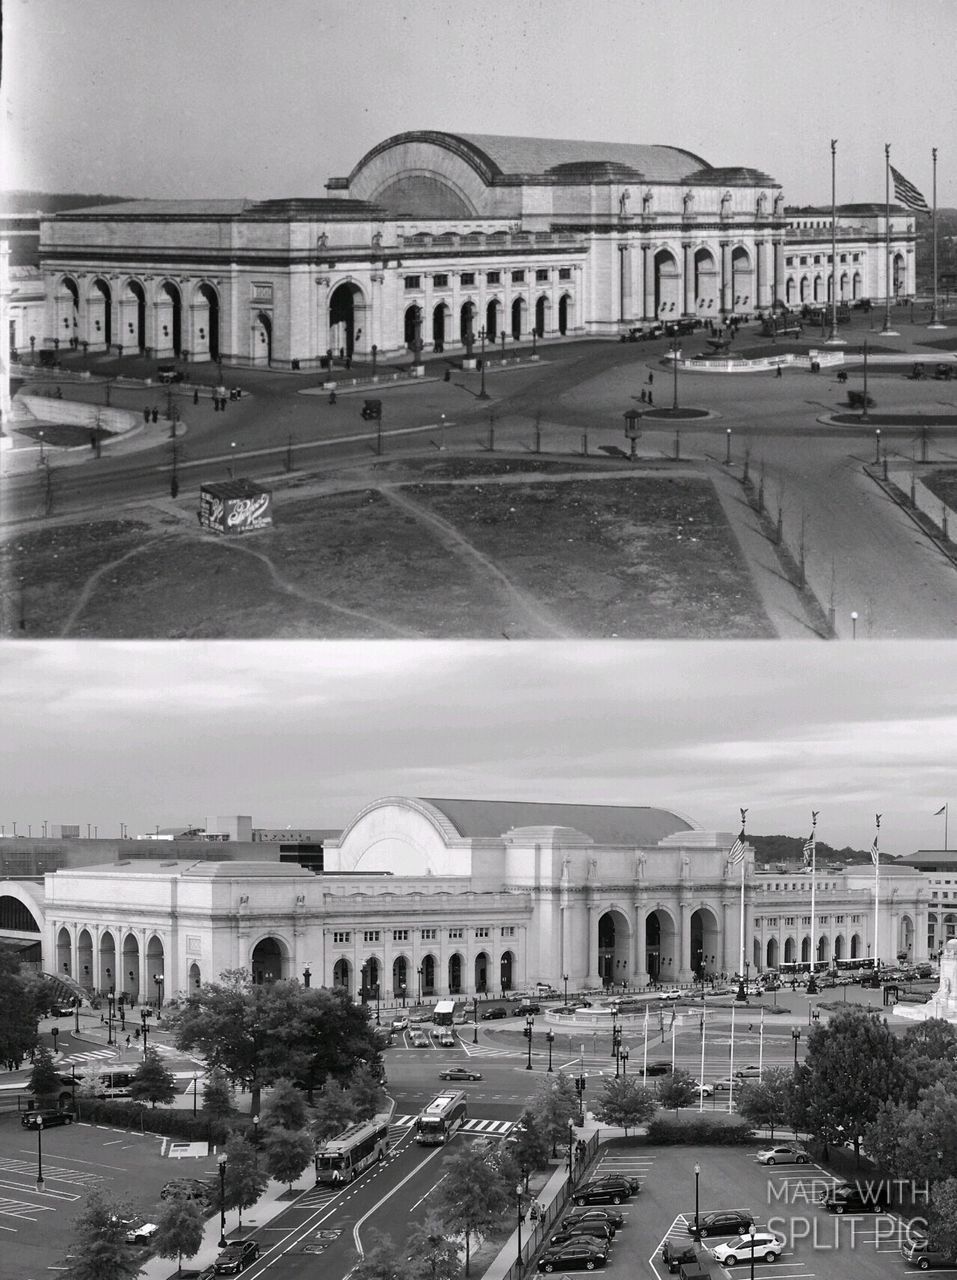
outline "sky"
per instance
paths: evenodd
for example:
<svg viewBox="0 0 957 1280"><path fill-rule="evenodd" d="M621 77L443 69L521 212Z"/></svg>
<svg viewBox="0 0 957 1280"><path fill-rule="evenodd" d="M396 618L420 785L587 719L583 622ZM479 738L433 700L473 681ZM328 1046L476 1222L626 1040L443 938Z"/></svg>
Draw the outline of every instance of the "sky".
<svg viewBox="0 0 957 1280"><path fill-rule="evenodd" d="M714 164L754 166L782 183L788 204L830 202L830 138L838 139L838 201L884 200L884 143L892 144L891 162L931 200L931 147L939 147L938 203L957 207L957 158L946 150L957 134L953 49L957 48L957 5L948 0L503 0L470 5L433 0L165 0L5 0L2 108L6 146L0 165L0 188L116 194L134 197L273 197L323 195L327 178L347 175L367 150L395 132L426 129L677 145Z"/></svg>
<svg viewBox="0 0 957 1280"><path fill-rule="evenodd" d="M0 829L40 835L42 822L97 826L99 836L119 836L122 821L133 835L222 815L249 814L255 826L339 828L371 801L389 795L643 804L671 809L709 831L736 832L742 806L754 834L808 835L811 809L819 810L818 839L837 847L870 847L876 811L882 813L881 846L889 855L943 847L943 819L932 816L946 802L957 820L957 695L952 644L677 643L194 643L23 642L0 647Z"/></svg>

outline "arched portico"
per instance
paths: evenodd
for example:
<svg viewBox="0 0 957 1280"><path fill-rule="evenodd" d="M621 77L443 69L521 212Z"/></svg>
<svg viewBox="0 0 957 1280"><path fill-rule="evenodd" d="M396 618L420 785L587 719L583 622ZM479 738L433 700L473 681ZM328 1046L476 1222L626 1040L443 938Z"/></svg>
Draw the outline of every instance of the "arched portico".
<svg viewBox="0 0 957 1280"><path fill-rule="evenodd" d="M57 931L56 952L56 974L64 974L68 976L73 976L73 949L70 931L66 927L62 927Z"/></svg>
<svg viewBox="0 0 957 1280"><path fill-rule="evenodd" d="M908 959L914 958L914 919L909 915L905 914L900 917L898 930L897 949L900 953L905 953Z"/></svg>
<svg viewBox="0 0 957 1280"><path fill-rule="evenodd" d="M463 345L468 345L470 340L475 341L475 330L476 308L474 302L467 300L460 309L460 319L459 332L460 340Z"/></svg>
<svg viewBox="0 0 957 1280"><path fill-rule="evenodd" d="M682 309L680 294L680 273L677 259L669 249L660 249L654 256L655 312L659 318L680 314Z"/></svg>
<svg viewBox="0 0 957 1280"><path fill-rule="evenodd" d="M250 331L250 360L256 364L270 366L272 361L273 321L270 313L260 310L254 315Z"/></svg>
<svg viewBox="0 0 957 1280"><path fill-rule="evenodd" d="M85 927L79 930L77 937L77 966L76 979L86 991L92 990L94 961L93 940L89 929Z"/></svg>
<svg viewBox="0 0 957 1280"><path fill-rule="evenodd" d="M179 286L171 280L163 280L156 291L155 324L156 345L158 352L179 356L182 349L183 319L183 307L182 296Z"/></svg>
<svg viewBox="0 0 957 1280"><path fill-rule="evenodd" d="M506 950L502 955L500 961L500 988L503 993L513 990L514 970L514 958L513 954L510 950Z"/></svg>
<svg viewBox="0 0 957 1280"><path fill-rule="evenodd" d="M118 960L116 938L111 930L105 930L101 935L99 941L99 990L102 995L123 987L118 978Z"/></svg>
<svg viewBox="0 0 957 1280"><path fill-rule="evenodd" d="M598 973L604 987L617 986L631 979L630 964L630 944L631 932L627 916L621 910L613 908L604 912L598 919Z"/></svg>
<svg viewBox="0 0 957 1280"><path fill-rule="evenodd" d="M75 279L69 276L64 276L58 282L54 293L55 311L55 336L67 346L74 345L80 338L79 326L80 314L79 288Z"/></svg>
<svg viewBox="0 0 957 1280"><path fill-rule="evenodd" d="M352 990L352 966L350 961L346 957L341 957L334 962L333 971L333 984L334 988L338 988L350 994Z"/></svg>
<svg viewBox="0 0 957 1280"><path fill-rule="evenodd" d="M120 963L121 969L119 980L116 985L118 995L123 992L130 1000L138 1001L140 997L140 948L138 940L134 934L128 932L123 939Z"/></svg>
<svg viewBox="0 0 957 1280"><path fill-rule="evenodd" d="M501 303L496 299L492 299L488 301L486 308L486 320L485 325L487 341L491 343L495 343L497 339L501 325Z"/></svg>
<svg viewBox="0 0 957 1280"><path fill-rule="evenodd" d="M474 959L474 991L478 994L485 994L489 989L489 978L491 970L490 956L483 950Z"/></svg>
<svg viewBox="0 0 957 1280"><path fill-rule="evenodd" d="M201 972L200 967L197 962L193 962L189 965L188 976L188 994L194 993L201 985Z"/></svg>
<svg viewBox="0 0 957 1280"><path fill-rule="evenodd" d="M436 986L436 961L434 956L430 953L423 957L421 967L421 996L434 995Z"/></svg>
<svg viewBox="0 0 957 1280"><path fill-rule="evenodd" d="M449 995L461 994L463 989L462 985L463 971L463 958L460 953L456 952L451 955L448 962L448 985Z"/></svg>
<svg viewBox="0 0 957 1280"><path fill-rule="evenodd" d="M210 282L203 281L196 286L191 307L191 325L192 331L189 344L190 358L195 361L211 360L218 361L221 354L221 310L218 290Z"/></svg>
<svg viewBox="0 0 957 1280"><path fill-rule="evenodd" d="M565 336L574 323L574 303L571 295L564 293L559 300L558 312L559 318L558 328L561 336Z"/></svg>
<svg viewBox="0 0 957 1280"><path fill-rule="evenodd" d="M711 908L701 907L692 912L690 920L690 966L697 979L715 973L721 969L718 960L720 953L718 920Z"/></svg>
<svg viewBox="0 0 957 1280"><path fill-rule="evenodd" d="M517 297L512 300L511 311L511 337L517 341L527 329L527 303L524 297Z"/></svg>
<svg viewBox="0 0 957 1280"><path fill-rule="evenodd" d="M148 940L146 950L146 988L144 995L147 1000L155 999L159 1006L163 998L165 979L165 953L163 943L158 935L152 934Z"/></svg>
<svg viewBox="0 0 957 1280"><path fill-rule="evenodd" d="M551 315L551 300L545 295L538 297L535 304L535 334L540 338L544 337L546 333L550 331Z"/></svg>
<svg viewBox="0 0 957 1280"><path fill-rule="evenodd" d="M94 347L109 347L113 341L113 295L109 283L101 277L96 277L91 283L87 298L87 341Z"/></svg>
<svg viewBox="0 0 957 1280"><path fill-rule="evenodd" d="M392 968L392 992L394 998L403 1000L403 1005L409 992L409 983L410 963L407 957L403 955L394 958Z"/></svg>
<svg viewBox="0 0 957 1280"><path fill-rule="evenodd" d="M329 336L329 346L335 355L341 354L343 358L350 358L354 355L357 343L357 332L362 328L361 319L366 309L366 299L360 286L353 281L344 281L335 287L329 298L328 330Z"/></svg>
<svg viewBox="0 0 957 1280"><path fill-rule="evenodd" d="M714 316L718 314L720 304L719 273L717 261L710 250L702 247L696 250L694 256L694 291L696 311L701 314Z"/></svg>
<svg viewBox="0 0 957 1280"><path fill-rule="evenodd" d="M765 968L769 970L777 970L779 963L779 948L777 939L771 937L766 944L766 953Z"/></svg>
<svg viewBox="0 0 957 1280"><path fill-rule="evenodd" d="M756 306L753 282L753 269L751 256L743 246L736 246L731 252L732 290L732 310L736 312L747 312Z"/></svg>
<svg viewBox="0 0 957 1280"><path fill-rule="evenodd" d="M647 961L646 966L650 981L667 984L675 981L678 968L676 951L677 931L675 919L666 908L659 906L649 914L646 920L646 947Z"/></svg>
<svg viewBox="0 0 957 1280"><path fill-rule="evenodd" d="M256 943L250 955L250 968L253 984L268 984L288 977L289 967L289 950L284 941L276 936L268 935Z"/></svg>

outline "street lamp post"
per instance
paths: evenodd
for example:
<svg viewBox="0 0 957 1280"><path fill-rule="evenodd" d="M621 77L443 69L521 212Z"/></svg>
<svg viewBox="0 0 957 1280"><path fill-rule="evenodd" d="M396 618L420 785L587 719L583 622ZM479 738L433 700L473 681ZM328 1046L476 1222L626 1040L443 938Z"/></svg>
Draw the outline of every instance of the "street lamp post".
<svg viewBox="0 0 957 1280"><path fill-rule="evenodd" d="M197 1095L198 1073L194 1072L193 1075L193 1103L192 1107L193 1115L196 1116L197 1112Z"/></svg>
<svg viewBox="0 0 957 1280"><path fill-rule="evenodd" d="M418 998L417 1003L421 1004L422 996L422 985L423 969L420 965L417 969L418 983Z"/></svg>
<svg viewBox="0 0 957 1280"><path fill-rule="evenodd" d="M626 1046L621 1049L620 1058L622 1066L622 1072L623 1076L627 1076L627 1062L629 1058L629 1048Z"/></svg>
<svg viewBox="0 0 957 1280"><path fill-rule="evenodd" d="M37 1158L38 1162L37 1167L36 1188L38 1192L42 1191L44 1186L44 1181L42 1167L42 1139L43 1119L42 1115L37 1117L36 1127L37 1131Z"/></svg>
<svg viewBox="0 0 957 1280"><path fill-rule="evenodd" d="M377 982L375 986L376 1012L375 1022L377 1026L381 1025L380 1020L380 984Z"/></svg>
<svg viewBox="0 0 957 1280"><path fill-rule="evenodd" d="M673 402L672 409L677 410L679 406L678 399L678 367L679 345L677 335L673 340L671 345L673 372Z"/></svg>
<svg viewBox="0 0 957 1280"><path fill-rule="evenodd" d="M226 1153L224 1152L218 1156L217 1161L219 1170L220 1186L220 1218L221 1234L218 1248L223 1249L227 1247L228 1243L225 1232L225 1184L227 1157Z"/></svg>
<svg viewBox="0 0 957 1280"><path fill-rule="evenodd" d="M755 1274L754 1239L756 1232L755 1224L751 1222L748 1228L748 1232L750 1239L750 1280L755 1280Z"/></svg>
<svg viewBox="0 0 957 1280"><path fill-rule="evenodd" d="M142 1035L144 1057L146 1052L148 1044L149 1021L148 1020L151 1015L151 1010L146 1006L142 1006L141 1011Z"/></svg>
<svg viewBox="0 0 957 1280"><path fill-rule="evenodd" d="M574 1120L569 1119L569 1144L568 1169L570 1182L574 1183L574 1158L576 1134L576 1130Z"/></svg>
<svg viewBox="0 0 957 1280"><path fill-rule="evenodd" d="M473 1045L478 1045L477 1034L478 1008L477 995L473 1001Z"/></svg>
<svg viewBox="0 0 957 1280"><path fill-rule="evenodd" d="M75 996L74 1003L75 1033L79 1035L79 1020L80 998Z"/></svg>
<svg viewBox="0 0 957 1280"><path fill-rule="evenodd" d="M550 1027L546 1034L546 1038L548 1045L549 1058L547 1072L552 1073L553 1071L552 1056L554 1039L555 1039L554 1033Z"/></svg>
<svg viewBox="0 0 957 1280"><path fill-rule="evenodd" d="M569 975L566 973L562 975L564 987L564 1007L568 1008L568 987Z"/></svg>
<svg viewBox="0 0 957 1280"><path fill-rule="evenodd" d="M700 1166L697 1162L693 1168L695 1180L695 1213L694 1217L695 1225L695 1231L697 1232L699 1228L699 1192Z"/></svg>
<svg viewBox="0 0 957 1280"><path fill-rule="evenodd" d="M621 1050L621 1043L622 1031L620 1027L615 1029L614 1038L614 1042L616 1069L615 1075L616 1079L620 1078Z"/></svg>
<svg viewBox="0 0 957 1280"><path fill-rule="evenodd" d="M157 974L153 976L156 985L157 1001L157 1017L162 1007L164 974Z"/></svg>
<svg viewBox="0 0 957 1280"><path fill-rule="evenodd" d="M531 1071L532 1067L531 1055L532 1051L532 1030L534 1023L534 1018L530 1014L526 1016L525 1031L528 1043L527 1050L527 1060L526 1069Z"/></svg>
<svg viewBox="0 0 957 1280"><path fill-rule="evenodd" d="M852 639L856 639L856 633L858 617L857 611L851 611L852 631Z"/></svg>
<svg viewBox="0 0 957 1280"><path fill-rule="evenodd" d="M801 1036L801 1032L799 1028L793 1028L791 1032L793 1042L794 1056L794 1067L796 1070L798 1063L798 1047Z"/></svg>
<svg viewBox="0 0 957 1280"><path fill-rule="evenodd" d="M311 971L307 965L303 971L303 983L305 988L309 988L311 981Z"/></svg>
<svg viewBox="0 0 957 1280"><path fill-rule="evenodd" d="M486 390L485 383L485 344L488 334L484 325L479 331L479 336L481 344L481 351L480 368L481 378L480 391L478 397L481 400L486 400L490 398Z"/></svg>
<svg viewBox="0 0 957 1280"><path fill-rule="evenodd" d="M520 1181L515 1188L516 1193L517 1215L518 1244L517 1253L517 1265L521 1269L522 1261L522 1203L523 1187Z"/></svg>

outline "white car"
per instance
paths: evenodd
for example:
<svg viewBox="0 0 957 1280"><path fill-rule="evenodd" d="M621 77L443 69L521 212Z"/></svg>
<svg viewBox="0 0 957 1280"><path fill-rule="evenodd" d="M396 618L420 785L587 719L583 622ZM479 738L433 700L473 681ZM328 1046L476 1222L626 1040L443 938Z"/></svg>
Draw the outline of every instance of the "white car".
<svg viewBox="0 0 957 1280"><path fill-rule="evenodd" d="M714 1247L711 1252L716 1261L730 1267L740 1260L751 1260L752 1254L756 1260L762 1260L769 1263L774 1261L781 1255L786 1243L785 1238L772 1232L756 1231L753 1236L747 1234Z"/></svg>
<svg viewBox="0 0 957 1280"><path fill-rule="evenodd" d="M403 1016L393 1019L391 1025L391 1030L394 1032L408 1029L409 1025L408 1018Z"/></svg>
<svg viewBox="0 0 957 1280"><path fill-rule="evenodd" d="M701 1096L708 1097L712 1097L715 1091L714 1086L706 1082L702 1083L696 1079L692 1081L695 1091Z"/></svg>
<svg viewBox="0 0 957 1280"><path fill-rule="evenodd" d="M684 997L685 992L678 988L674 988L667 991L659 992L657 994L657 999L672 1000L676 1000Z"/></svg>
<svg viewBox="0 0 957 1280"><path fill-rule="evenodd" d="M159 1228L157 1224L147 1222L138 1227L132 1229L126 1233L126 1242L139 1245L148 1243Z"/></svg>
<svg viewBox="0 0 957 1280"><path fill-rule="evenodd" d="M794 1144L781 1144L770 1148L761 1150L756 1153L755 1158L758 1162L767 1165L773 1165L779 1163L790 1163L803 1164L809 1162L809 1153L803 1148Z"/></svg>

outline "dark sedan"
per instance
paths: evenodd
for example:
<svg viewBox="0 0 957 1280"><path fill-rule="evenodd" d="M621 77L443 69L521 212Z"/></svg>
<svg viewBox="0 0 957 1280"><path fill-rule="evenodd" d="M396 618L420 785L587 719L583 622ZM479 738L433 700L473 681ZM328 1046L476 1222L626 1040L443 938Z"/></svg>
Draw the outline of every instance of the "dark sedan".
<svg viewBox="0 0 957 1280"><path fill-rule="evenodd" d="M238 1274L260 1256L260 1247L258 1242L249 1240L231 1242L222 1252L216 1260L214 1264L217 1275L225 1275Z"/></svg>
<svg viewBox="0 0 957 1280"><path fill-rule="evenodd" d="M439 1079L450 1081L479 1081L483 1078L481 1073L469 1070L465 1068L451 1068L439 1073Z"/></svg>
<svg viewBox="0 0 957 1280"><path fill-rule="evenodd" d="M689 1227L689 1233L696 1238L702 1238L720 1236L734 1236L746 1234L750 1225L754 1220L754 1216L749 1209L719 1210L700 1216L696 1227L693 1223Z"/></svg>
<svg viewBox="0 0 957 1280"><path fill-rule="evenodd" d="M610 1244L614 1236L614 1229L609 1223L589 1220L573 1224L565 1224L550 1238L550 1245L555 1246L571 1242L579 1238L596 1239Z"/></svg>
<svg viewBox="0 0 957 1280"><path fill-rule="evenodd" d="M611 1208L595 1207L588 1209L576 1210L568 1214L564 1220L564 1226L570 1226L575 1223L586 1221L605 1221L616 1231L622 1228L624 1224L624 1215L619 1211Z"/></svg>
<svg viewBox="0 0 957 1280"><path fill-rule="evenodd" d="M578 1242L574 1242L546 1249L538 1260L538 1269L546 1273L577 1268L592 1270L606 1265L608 1253L608 1246L596 1240Z"/></svg>
<svg viewBox="0 0 957 1280"><path fill-rule="evenodd" d="M497 1006L486 1010L481 1014L481 1020L492 1020L503 1019L508 1016L508 1012L506 1008L501 1006Z"/></svg>
<svg viewBox="0 0 957 1280"><path fill-rule="evenodd" d="M73 1113L68 1111L41 1110L24 1113L21 1117L21 1126L29 1128L47 1128L59 1125L69 1125L73 1123Z"/></svg>
<svg viewBox="0 0 957 1280"><path fill-rule="evenodd" d="M573 1195L574 1203L578 1206L597 1203L607 1203L618 1204L630 1198L634 1191L630 1182L624 1179L605 1180L585 1184L576 1188Z"/></svg>

